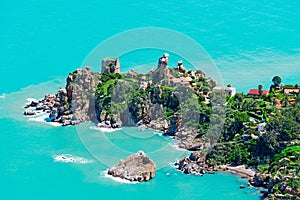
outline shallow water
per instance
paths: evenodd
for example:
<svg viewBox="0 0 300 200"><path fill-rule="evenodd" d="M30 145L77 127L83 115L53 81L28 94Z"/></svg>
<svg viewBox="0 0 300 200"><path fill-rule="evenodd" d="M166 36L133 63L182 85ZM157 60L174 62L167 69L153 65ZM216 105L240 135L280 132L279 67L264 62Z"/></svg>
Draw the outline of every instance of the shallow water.
<svg viewBox="0 0 300 200"><path fill-rule="evenodd" d="M200 1L192 0L187 3L176 1L99 1L89 1L89 3L64 1L3 1L0 7L0 23L2 28L0 34L0 72L1 76L0 93L0 185L3 199L77 199L90 197L94 198L131 199L215 199L259 199L259 191L253 188L239 189L239 185L247 182L234 174L222 173L202 177L183 175L169 165L169 161L185 153L175 148L172 140L147 131L141 132L137 129L125 128L115 132L100 132L91 128L91 124L75 127L57 127L40 122L42 118L31 120L22 116L23 108L27 98L42 98L45 92L54 93L60 87L65 85L64 80L67 74L80 66L94 47L111 36L130 29L146 27L160 27L182 32L202 45L215 63L225 85L229 83L239 91L246 92L250 88L257 88L257 84L263 84L267 90L274 75L280 75L284 83L299 83L300 45L300 29L299 13L300 3L296 1L287 3L283 1L246 1L242 0L220 1ZM146 183L138 184L126 184L107 178L103 174L107 167L132 152L141 149L149 153L161 166L154 179ZM141 66L142 70L151 69L163 51L156 49L144 49L125 54L120 57L122 71L126 72L133 67ZM76 163L55 162L53 156L66 154L93 162L84 164ZM180 56L171 54L170 65L175 65ZM187 68L193 67L186 63Z"/></svg>
<svg viewBox="0 0 300 200"><path fill-rule="evenodd" d="M0 100L2 105L0 119L0 129L1 153L2 157L0 161L0 185L2 189L2 196L11 199L75 199L91 197L113 198L138 199L142 196L146 199L160 198L167 199L197 198L228 199L259 199L259 191L254 188L239 189L239 185L246 185L247 181L234 174L226 173L220 173L213 175L197 176L185 175L175 169L172 164L175 160L189 153L176 148L176 141L170 138L162 136L159 132L151 130L142 131L137 128L130 128L124 127L113 132L103 132L94 128L92 123L82 124L76 127L61 127L53 126L48 123L39 121L33 121L28 117L22 116L22 107L29 94L35 96L33 91L40 86L31 86L17 93L13 93ZM146 183L127 184L120 180L107 177L103 172L137 150L144 150L156 163L158 169L155 178ZM62 160L61 156L67 157L68 161ZM49 82L50 86L56 85Z"/></svg>

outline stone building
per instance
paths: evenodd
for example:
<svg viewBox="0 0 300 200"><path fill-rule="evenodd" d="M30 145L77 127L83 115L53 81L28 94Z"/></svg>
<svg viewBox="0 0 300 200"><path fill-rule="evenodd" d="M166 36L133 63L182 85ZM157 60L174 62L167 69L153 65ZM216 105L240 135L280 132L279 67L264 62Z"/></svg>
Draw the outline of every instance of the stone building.
<svg viewBox="0 0 300 200"><path fill-rule="evenodd" d="M183 77L177 78L171 77L170 80L170 85L173 87L178 87L183 86L188 87L192 87L191 83L192 79L193 78L187 77Z"/></svg>
<svg viewBox="0 0 300 200"><path fill-rule="evenodd" d="M124 76L127 78L133 78L137 77L138 74L132 70L129 70L127 74Z"/></svg>
<svg viewBox="0 0 300 200"><path fill-rule="evenodd" d="M222 90L223 91L228 95L232 97L233 96L236 94L236 88L230 87L219 86L215 86L213 89L213 91L217 91L220 90L218 91Z"/></svg>
<svg viewBox="0 0 300 200"><path fill-rule="evenodd" d="M101 71L102 73L106 72L113 73L120 73L120 63L118 58L104 58L102 61L102 71Z"/></svg>

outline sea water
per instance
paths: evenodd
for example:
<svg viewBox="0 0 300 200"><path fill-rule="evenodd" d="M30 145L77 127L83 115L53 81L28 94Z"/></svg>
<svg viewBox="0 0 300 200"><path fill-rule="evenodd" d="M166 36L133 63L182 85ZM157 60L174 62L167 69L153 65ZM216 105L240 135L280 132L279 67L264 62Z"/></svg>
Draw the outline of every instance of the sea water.
<svg viewBox="0 0 300 200"><path fill-rule="evenodd" d="M202 176L186 175L176 170L174 166L174 162L190 152L177 148L175 140L164 136L158 131L147 129L124 127L115 131L100 130L91 123L82 124L76 127L60 127L43 121L43 117L38 116L28 117L22 116L23 106L30 94L37 98L41 97L42 92L38 88L43 88L52 91L51 87L58 87L59 83L50 81L39 85L35 85L25 88L18 92L12 93L1 99L0 130L1 151L0 168L0 177L1 195L3 199L79 199L84 198L121 199L174 199L259 199L260 191L255 188L249 187L240 190L239 185L247 185L247 181L236 174L226 173L219 173ZM109 177L106 173L107 169L118 163L122 159L141 149L155 161L158 169L155 178L145 183L132 183L116 178Z"/></svg>
<svg viewBox="0 0 300 200"><path fill-rule="evenodd" d="M43 117L32 120L21 115L27 98L42 98L46 92L53 93L60 87L64 86L64 80L68 72L80 67L86 57L94 47L111 36L127 30L146 27L162 27L180 32L192 38L204 48L216 65L225 84L229 83L242 93L262 83L267 90L274 74L281 76L284 83L299 83L300 40L299 2L267 1L245 1L241 0L219 1L151 1L90 1L86 3L75 1L28 1L6 1L1 3L0 10L0 59L1 63L0 106L0 177L1 199L79 199L83 198L140 199L259 199L259 191L254 188L239 189L239 185L246 185L247 181L236 175L225 173L218 173L214 175L197 176L185 175L178 171L168 162L187 153L174 147L174 141L150 130L141 131L137 128L126 128L113 132L105 132L94 129L92 124L87 124L77 127L58 127L43 122ZM137 150L143 150L151 155L159 167L155 178L147 183L129 184L106 177L105 172L109 166ZM124 73L135 66L153 67L162 51L146 49L125 54L121 58L121 69ZM64 156L74 158L77 162L60 162L56 156ZM173 66L180 57L172 55L170 61Z"/></svg>

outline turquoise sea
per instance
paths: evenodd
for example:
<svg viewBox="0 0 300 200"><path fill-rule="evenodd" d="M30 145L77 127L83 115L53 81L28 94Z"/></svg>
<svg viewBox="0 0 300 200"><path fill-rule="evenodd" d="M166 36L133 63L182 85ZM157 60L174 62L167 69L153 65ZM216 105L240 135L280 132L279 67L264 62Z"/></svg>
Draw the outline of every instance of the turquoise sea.
<svg viewBox="0 0 300 200"><path fill-rule="evenodd" d="M276 0L271 2L263 0L257 1L234 0L224 1L160 1L156 0L144 1L66 1L52 0L38 1L34 0L16 1L12 0L0 2L0 76L0 183L1 199L80 199L84 198L109 199L260 199L260 192L254 188L239 189L239 185L248 183L235 174L219 173L214 175L196 176L184 175L173 168L168 162L186 153L175 148L172 139L160 136L157 132L140 130L126 127L114 132L102 132L91 128L91 123L76 127L57 127L41 122L37 119L34 121L22 116L23 108L27 98L41 98L46 92L53 93L64 84L65 75L84 64L94 64L83 62L95 47L112 36L132 29L148 27L158 27L182 33L191 38L203 47L215 64L225 85L229 83L242 93L262 83L267 90L274 74L281 76L284 83L299 83L300 49L300 1L289 2ZM158 163L159 169L154 179L146 183L138 184L124 183L105 177L105 170L120 159L140 149L145 151ZM122 71L127 71L134 66L153 65L162 53L162 49L143 49L126 53L120 58ZM63 155L77 159L75 163L56 162L55 157ZM117 49L128 43L124 42L112 47ZM180 56L173 55L172 65ZM176 39L168 43L179 44Z"/></svg>

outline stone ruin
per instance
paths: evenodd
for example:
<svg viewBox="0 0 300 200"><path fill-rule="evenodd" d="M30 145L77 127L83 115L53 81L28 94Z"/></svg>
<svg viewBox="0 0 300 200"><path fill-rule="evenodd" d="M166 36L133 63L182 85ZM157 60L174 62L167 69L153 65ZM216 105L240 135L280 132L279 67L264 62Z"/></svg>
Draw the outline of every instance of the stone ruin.
<svg viewBox="0 0 300 200"><path fill-rule="evenodd" d="M115 74L120 73L120 63L118 58L104 58L102 61L102 71L100 72L105 73L103 72L113 73Z"/></svg>

